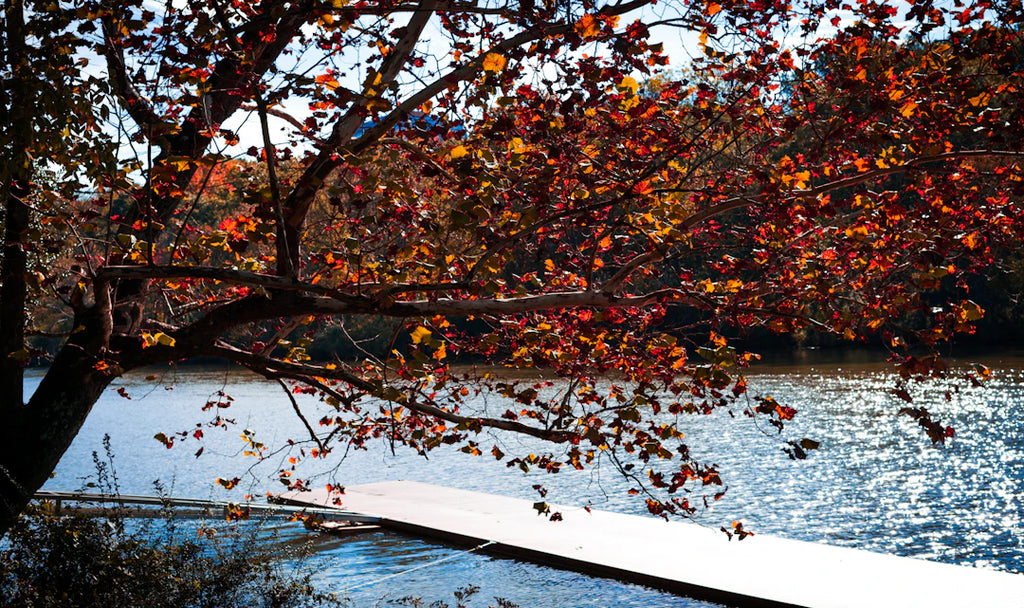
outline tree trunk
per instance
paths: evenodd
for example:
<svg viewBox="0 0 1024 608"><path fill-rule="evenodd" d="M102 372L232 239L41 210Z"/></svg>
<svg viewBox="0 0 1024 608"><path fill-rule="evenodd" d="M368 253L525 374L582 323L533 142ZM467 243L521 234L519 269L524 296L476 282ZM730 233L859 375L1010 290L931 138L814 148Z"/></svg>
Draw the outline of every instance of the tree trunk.
<svg viewBox="0 0 1024 608"><path fill-rule="evenodd" d="M56 357L45 376L27 404L2 403L0 418L5 422L0 431L0 537L10 528L36 491L43 486L84 423L94 404L119 371L107 368L101 356L110 335L110 320L109 307L101 305L89 308L75 322L76 326L83 327Z"/></svg>
<svg viewBox="0 0 1024 608"><path fill-rule="evenodd" d="M23 368L28 354L25 348L25 305L27 297L26 283L24 279L27 268L26 253L20 239L29 226L29 210L24 200L29 192L28 180L25 176L13 177L3 190L4 197L5 227L2 269L0 273L0 359L0 398L4 403L0 410L8 404L20 405L24 402L23 387Z"/></svg>
<svg viewBox="0 0 1024 608"><path fill-rule="evenodd" d="M6 148L9 152L0 162L0 189L2 193L4 217L3 256L0 272L0 381L0 398L5 406L9 404L20 405L24 402L23 387L23 367L25 360L25 320L27 255L22 241L30 224L30 215L27 203L32 175L32 164L29 154L32 138L32 123L26 119L31 106L31 84L27 72L30 68L25 47L25 32L23 6L19 0L5 4L4 19L5 59L13 74L7 85L9 89L10 113L0 117L6 124L0 126L5 132L4 141L0 141L0 149Z"/></svg>

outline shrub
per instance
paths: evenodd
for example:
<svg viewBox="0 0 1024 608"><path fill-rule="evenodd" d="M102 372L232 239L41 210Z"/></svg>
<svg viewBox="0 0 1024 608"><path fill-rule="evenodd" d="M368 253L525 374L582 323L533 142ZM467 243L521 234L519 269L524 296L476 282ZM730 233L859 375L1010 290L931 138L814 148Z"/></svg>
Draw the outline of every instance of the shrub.
<svg viewBox="0 0 1024 608"><path fill-rule="evenodd" d="M182 531L172 524L162 527L128 519L116 510L103 517L89 517L81 513L57 516L47 504L32 508L9 533L0 554L0 596L10 608L74 607L79 608L180 608L276 608L341 605L335 598L318 592L310 582L310 573L286 572L280 556L273 556L263 549L255 530L217 538L201 533L194 539L181 539Z"/></svg>

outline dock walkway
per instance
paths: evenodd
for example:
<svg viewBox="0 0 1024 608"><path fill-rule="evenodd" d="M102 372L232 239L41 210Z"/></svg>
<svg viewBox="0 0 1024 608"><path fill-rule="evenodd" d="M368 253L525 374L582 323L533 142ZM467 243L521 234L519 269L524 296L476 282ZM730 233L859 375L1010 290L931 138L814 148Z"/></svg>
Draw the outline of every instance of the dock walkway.
<svg viewBox="0 0 1024 608"><path fill-rule="evenodd" d="M392 481L349 487L343 497L343 509L378 518L387 527L470 545L493 542L486 551L596 575L612 577L739 607L752 606L822 608L896 608L941 607L1024 608L1024 576L761 535L729 541L723 533L691 523L552 505L564 518L556 523L538 515L529 501L406 481ZM331 506L325 490L282 495L292 503Z"/></svg>

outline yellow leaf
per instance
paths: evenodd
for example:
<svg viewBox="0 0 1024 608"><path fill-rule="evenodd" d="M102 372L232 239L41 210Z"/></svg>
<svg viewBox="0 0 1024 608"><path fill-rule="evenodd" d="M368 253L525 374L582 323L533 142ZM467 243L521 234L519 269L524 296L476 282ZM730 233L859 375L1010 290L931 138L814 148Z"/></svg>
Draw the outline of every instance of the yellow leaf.
<svg viewBox="0 0 1024 608"><path fill-rule="evenodd" d="M959 305L957 313L958 318L962 321L978 321L984 317L984 309L977 304L970 300L966 300Z"/></svg>
<svg viewBox="0 0 1024 608"><path fill-rule="evenodd" d="M712 2L708 4L706 10L708 16L712 16L716 14L721 11L722 7L719 3Z"/></svg>
<svg viewBox="0 0 1024 608"><path fill-rule="evenodd" d="M546 259L545 262L545 269L549 272L554 272L555 268L555 265L552 259Z"/></svg>
<svg viewBox="0 0 1024 608"><path fill-rule="evenodd" d="M176 343L175 339L168 335L160 332L153 336L157 343L170 347L174 347L175 343Z"/></svg>
<svg viewBox="0 0 1024 608"><path fill-rule="evenodd" d="M988 92L983 92L976 96L968 99L972 106L976 106L986 105L992 96Z"/></svg>
<svg viewBox="0 0 1024 608"><path fill-rule="evenodd" d="M908 118L913 115L915 110L918 106L918 104L912 101L905 103L900 110L901 115Z"/></svg>
<svg viewBox="0 0 1024 608"><path fill-rule="evenodd" d="M414 344L419 344L424 340L429 338L432 334L432 332L424 327L420 326L411 333L411 338Z"/></svg>
<svg viewBox="0 0 1024 608"><path fill-rule="evenodd" d="M849 227L845 229L844 233L847 238L852 238L859 241L865 239L869 234L869 229L864 225L859 226Z"/></svg>
<svg viewBox="0 0 1024 608"><path fill-rule="evenodd" d="M442 360L447 357L446 348L443 342L438 349L437 349L433 355L433 358L438 361Z"/></svg>
<svg viewBox="0 0 1024 608"><path fill-rule="evenodd" d="M507 61L503 56L495 53L488 53L485 57L482 66L485 71L494 72L499 72L505 68Z"/></svg>
<svg viewBox="0 0 1024 608"><path fill-rule="evenodd" d="M633 77L625 76L616 87L620 92L624 93L628 92L629 94L634 95L637 93L639 86L638 82Z"/></svg>
<svg viewBox="0 0 1024 608"><path fill-rule="evenodd" d="M467 156L469 154L469 150L463 145L458 145L449 152L449 155L452 160L456 160L463 157Z"/></svg>

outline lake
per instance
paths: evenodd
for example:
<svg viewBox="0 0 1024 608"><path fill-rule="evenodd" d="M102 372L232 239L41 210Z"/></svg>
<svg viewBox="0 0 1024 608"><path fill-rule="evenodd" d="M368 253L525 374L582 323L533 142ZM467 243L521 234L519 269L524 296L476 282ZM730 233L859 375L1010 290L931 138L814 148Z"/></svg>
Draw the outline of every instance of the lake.
<svg viewBox="0 0 1024 608"><path fill-rule="evenodd" d="M956 438L944 446L934 446L910 418L895 414L903 403L889 392L895 380L891 367L870 354L803 351L785 360L759 365L748 373L749 393L769 395L800 410L785 432L788 438L810 437L822 443L805 461L789 460L778 440L749 418L721 413L688 419L684 429L694 457L718 464L729 492L697 521L716 528L737 518L755 532L1024 574L1024 512L1019 491L1024 475L1024 358L1017 354L977 359L991 368L994 376L981 387L964 386L947 400L943 383L916 386L917 402L957 429ZM121 493L151 494L157 478L173 496L234 500L281 489L273 474L289 456L282 451L261 462L243 456L242 430L251 428L257 440L273 447L305 434L281 388L233 368L179 368L128 375L103 396L45 489L78 490L94 475L93 451L103 460L102 437L109 433ZM427 601L451 600L451 590L464 585L479 585L478 606L499 595L526 608L622 606L716 606L642 587L464 551L456 547L385 531L349 538L313 537L294 524L269 524L287 543L309 538L315 545L318 582L351 597L355 606L374 606L381 597L423 596ZM537 500L533 485L541 482L549 491L546 501L637 514L647 513L643 502L625 493L627 486L610 467L595 471L526 475L490 458L437 450L427 459L380 444L332 461L329 468L299 470L319 482L346 485L397 479L408 479ZM237 422L225 429L203 426L204 441L186 440L167 450L153 435L192 430L218 413ZM533 448L532 439L497 436L509 455ZM203 412L201 407L222 392L234 398L229 408ZM240 489L228 491L215 484L216 478L241 477ZM446 562L370 583L444 557ZM301 402L315 424L314 400ZM30 390L39 376L29 376ZM131 399L118 395L123 387Z"/></svg>

